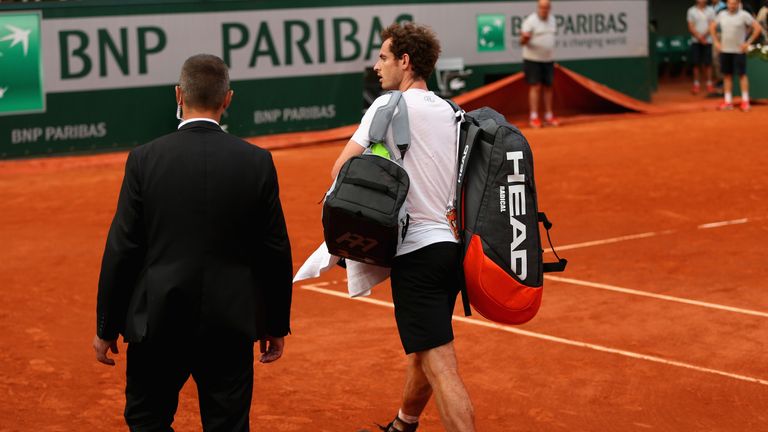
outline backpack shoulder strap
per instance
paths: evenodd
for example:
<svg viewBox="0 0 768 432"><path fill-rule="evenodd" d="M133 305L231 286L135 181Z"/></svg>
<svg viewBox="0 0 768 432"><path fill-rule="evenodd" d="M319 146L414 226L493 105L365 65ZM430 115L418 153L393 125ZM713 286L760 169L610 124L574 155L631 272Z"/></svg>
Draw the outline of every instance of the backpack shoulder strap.
<svg viewBox="0 0 768 432"><path fill-rule="evenodd" d="M460 112L464 112L463 111L459 105L455 103L452 99L444 99L451 107L456 113Z"/></svg>
<svg viewBox="0 0 768 432"><path fill-rule="evenodd" d="M378 108L374 114L369 132L369 138L372 143L382 143L389 148L392 155L396 155L398 152L391 148L391 144L386 142L387 129L392 126L394 145L400 153L400 159L404 158L407 151L410 145L410 129L406 104L401 91L391 91L389 101L384 105Z"/></svg>
<svg viewBox="0 0 768 432"><path fill-rule="evenodd" d="M480 128L467 118L465 118L465 111L451 99L443 99L450 105L454 112L457 125L457 141L456 145L457 153L457 171L455 177L455 191L453 194L454 207L456 212L456 219L457 229L460 234L459 239L462 244L457 265L461 272L460 283L460 289L465 317L472 315L470 300L465 281L463 266L463 262L465 250L464 244L463 203L463 187L467 164L470 155L474 146L480 135Z"/></svg>

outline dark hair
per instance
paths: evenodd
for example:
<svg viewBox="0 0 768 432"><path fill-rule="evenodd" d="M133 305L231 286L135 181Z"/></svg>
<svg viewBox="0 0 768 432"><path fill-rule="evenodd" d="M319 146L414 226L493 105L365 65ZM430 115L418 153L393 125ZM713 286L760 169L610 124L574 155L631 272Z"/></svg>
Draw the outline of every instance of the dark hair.
<svg viewBox="0 0 768 432"><path fill-rule="evenodd" d="M409 22L407 23L394 23L382 31L381 36L382 42L391 38L391 51L398 59L402 58L404 54L408 54L413 68L414 75L424 80L428 79L434 70L438 58L441 51L440 44L434 32L429 27L415 24Z"/></svg>
<svg viewBox="0 0 768 432"><path fill-rule="evenodd" d="M184 98L185 104L195 108L215 110L222 105L229 89L229 80L228 67L219 57L208 54L198 54L187 59L182 66L179 82Z"/></svg>

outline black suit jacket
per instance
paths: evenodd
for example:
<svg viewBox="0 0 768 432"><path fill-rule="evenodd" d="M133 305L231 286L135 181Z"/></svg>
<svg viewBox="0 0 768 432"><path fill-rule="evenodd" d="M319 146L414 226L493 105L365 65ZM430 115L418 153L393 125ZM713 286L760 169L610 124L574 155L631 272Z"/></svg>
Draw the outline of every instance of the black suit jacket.
<svg viewBox="0 0 768 432"><path fill-rule="evenodd" d="M97 304L97 336L110 341L122 333L127 341L162 340L190 335L260 338L266 334L279 337L289 333L289 315L292 291L292 265L290 247L279 197L276 171L270 153L224 132L213 122L197 121L185 125L177 131L132 150L128 156L116 213L109 231L100 274Z"/></svg>

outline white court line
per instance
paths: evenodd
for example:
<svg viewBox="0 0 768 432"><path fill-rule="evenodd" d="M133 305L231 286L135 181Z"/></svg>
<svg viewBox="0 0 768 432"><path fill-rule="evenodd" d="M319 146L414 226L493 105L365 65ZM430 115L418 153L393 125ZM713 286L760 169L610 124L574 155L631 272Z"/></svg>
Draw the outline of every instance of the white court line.
<svg viewBox="0 0 768 432"><path fill-rule="evenodd" d="M744 314L768 318L768 312L764 312L740 308L707 302L649 292L600 283L585 281L557 276L545 275L544 279L570 284L583 286L634 295L647 297L686 304Z"/></svg>
<svg viewBox="0 0 768 432"><path fill-rule="evenodd" d="M707 229L720 227L739 224L743 224L748 222L750 220L747 218L741 218L743 219L738 219L726 221L717 222L702 224L697 226L698 229Z"/></svg>
<svg viewBox="0 0 768 432"><path fill-rule="evenodd" d="M673 233L673 230L665 230L667 231L655 232L650 232L628 235L580 243L556 247L557 252L561 251L608 244L631 240L648 238ZM551 253L553 249L549 248L544 251L546 253Z"/></svg>
<svg viewBox="0 0 768 432"><path fill-rule="evenodd" d="M495 329L515 334L567 345L599 351L676 367L717 375L734 379L768 386L768 380L761 379L698 366L687 363L665 359L660 357L642 354L574 340L539 333L485 321L454 315L453 320L483 327ZM318 285L328 286L329 282L314 284L307 284L300 286L304 289L341 298L373 304L391 308L395 307L392 303L370 298L350 298L346 293L319 287Z"/></svg>
<svg viewBox="0 0 768 432"><path fill-rule="evenodd" d="M621 236L598 240L579 243L556 247L556 251L561 251L596 246L615 243L632 240L642 239L671 234L678 232L678 230L663 230L665 231L648 232L636 234ZM698 225L696 229L708 229L747 223L750 222L750 218L741 218L732 220L708 223ZM543 253L552 253L552 248L546 248Z"/></svg>

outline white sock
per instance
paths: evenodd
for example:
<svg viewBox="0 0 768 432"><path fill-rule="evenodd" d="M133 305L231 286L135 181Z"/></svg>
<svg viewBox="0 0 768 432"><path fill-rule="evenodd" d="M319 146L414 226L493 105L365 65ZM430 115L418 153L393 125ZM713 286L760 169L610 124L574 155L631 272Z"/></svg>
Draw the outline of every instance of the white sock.
<svg viewBox="0 0 768 432"><path fill-rule="evenodd" d="M743 102L749 102L749 96L748 92L742 92L742 97L741 95L742 101Z"/></svg>
<svg viewBox="0 0 768 432"><path fill-rule="evenodd" d="M538 119L538 113L536 112L531 112L530 114L530 118L531 120L535 120Z"/></svg>
<svg viewBox="0 0 768 432"><path fill-rule="evenodd" d="M731 104L732 102L732 93L728 92L726 92L724 96L724 99L726 103Z"/></svg>
<svg viewBox="0 0 768 432"><path fill-rule="evenodd" d="M706 84L709 86L713 85L713 81L711 80L707 80Z"/></svg>
<svg viewBox="0 0 768 432"><path fill-rule="evenodd" d="M693 83L694 86L699 86L700 84L701 83L697 80L694 80Z"/></svg>
<svg viewBox="0 0 768 432"><path fill-rule="evenodd" d="M403 413L402 409L400 409L398 413L398 418L403 422L409 424L414 424L418 423L419 419L419 416L414 416L408 415Z"/></svg>
<svg viewBox="0 0 768 432"><path fill-rule="evenodd" d="M552 112L547 112L545 115L545 120L550 121L554 116Z"/></svg>

